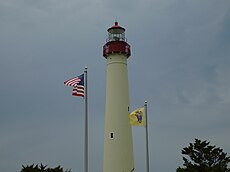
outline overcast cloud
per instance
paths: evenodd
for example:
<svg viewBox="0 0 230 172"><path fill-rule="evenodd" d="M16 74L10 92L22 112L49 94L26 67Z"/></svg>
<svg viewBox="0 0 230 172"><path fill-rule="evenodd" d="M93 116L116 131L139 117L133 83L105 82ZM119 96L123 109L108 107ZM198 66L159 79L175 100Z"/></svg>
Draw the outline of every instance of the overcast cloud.
<svg viewBox="0 0 230 172"><path fill-rule="evenodd" d="M42 163L52 167L60 165L67 169L71 168L73 172L83 171L83 122L84 106L82 98L71 96L71 88L64 86L63 81L82 73L85 66L88 66L89 106L89 155L89 171L101 172L103 167L103 131L104 127L106 62L102 54L102 47L106 40L107 28L113 25L115 20L125 27L127 39L132 48L132 56L128 59L129 85L131 110L141 106L148 100L150 156L151 171L164 172L168 171L175 172L177 167L182 165L181 149L186 146L196 138L208 140L230 154L230 141L229 137L230 129L230 39L230 0L146 0L142 1L106 0L0 0L0 125L0 170L5 172L20 171L22 165ZM133 127L133 137L136 172L144 171L145 167L145 137L143 128Z"/></svg>

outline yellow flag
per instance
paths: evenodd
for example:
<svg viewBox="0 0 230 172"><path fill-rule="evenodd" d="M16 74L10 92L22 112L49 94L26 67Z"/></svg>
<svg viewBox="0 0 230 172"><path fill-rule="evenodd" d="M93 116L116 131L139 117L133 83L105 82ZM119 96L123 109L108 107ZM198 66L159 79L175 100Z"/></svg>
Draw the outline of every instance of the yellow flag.
<svg viewBox="0 0 230 172"><path fill-rule="evenodd" d="M144 113L144 107L137 109L133 111L133 112L129 114L130 122L131 125L134 126L144 126L145 124L144 115L145 111Z"/></svg>

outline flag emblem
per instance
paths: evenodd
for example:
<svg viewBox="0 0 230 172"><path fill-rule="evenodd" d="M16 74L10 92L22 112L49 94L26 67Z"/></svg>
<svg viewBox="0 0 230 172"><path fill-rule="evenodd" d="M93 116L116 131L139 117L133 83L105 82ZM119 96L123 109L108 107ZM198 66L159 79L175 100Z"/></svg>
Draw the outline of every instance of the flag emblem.
<svg viewBox="0 0 230 172"><path fill-rule="evenodd" d="M67 86L71 86L73 87L72 94L74 96L80 96L84 97L84 74L81 75L77 77L75 77L64 82L65 85Z"/></svg>
<svg viewBox="0 0 230 172"><path fill-rule="evenodd" d="M144 118L144 109L143 107L138 109L137 109L133 111L133 112L129 114L130 122L131 125L136 126L143 126L145 125Z"/></svg>

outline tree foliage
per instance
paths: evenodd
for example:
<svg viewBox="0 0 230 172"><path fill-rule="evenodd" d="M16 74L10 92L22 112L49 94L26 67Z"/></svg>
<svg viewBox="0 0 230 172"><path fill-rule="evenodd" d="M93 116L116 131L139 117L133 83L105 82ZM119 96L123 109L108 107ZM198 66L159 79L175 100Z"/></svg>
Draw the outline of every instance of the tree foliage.
<svg viewBox="0 0 230 172"><path fill-rule="evenodd" d="M32 165L23 166L22 164L22 168L21 172L67 172L71 172L71 170L66 170L64 171L62 167L60 166L58 166L54 168L47 168L47 165L39 164L41 165L36 165L36 167L33 163Z"/></svg>
<svg viewBox="0 0 230 172"><path fill-rule="evenodd" d="M184 160L183 168L179 167L177 168L176 172L230 172L230 169L228 168L228 164L230 161L230 157L226 155L228 154L223 152L223 149L222 149L218 147L209 145L211 143L206 141L202 141L196 138L194 143L190 143L188 147L183 148L182 153L182 154L187 156L190 158L187 158L183 156L183 162Z"/></svg>

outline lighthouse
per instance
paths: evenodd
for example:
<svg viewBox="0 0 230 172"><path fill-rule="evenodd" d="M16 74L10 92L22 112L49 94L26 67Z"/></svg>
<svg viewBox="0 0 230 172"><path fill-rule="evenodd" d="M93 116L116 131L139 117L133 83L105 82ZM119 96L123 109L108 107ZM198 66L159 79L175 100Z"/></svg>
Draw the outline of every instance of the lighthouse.
<svg viewBox="0 0 230 172"><path fill-rule="evenodd" d="M104 46L103 47L103 56L105 57L107 65L106 72L106 100L105 115L104 138L104 151L103 172L134 172L134 158L133 154L132 131L131 126L129 122L129 95L128 82L127 61L131 54L130 45L127 43L125 35L125 28L119 26L118 22L116 22L112 27L108 28L108 37Z"/></svg>

